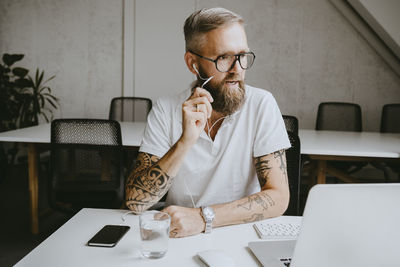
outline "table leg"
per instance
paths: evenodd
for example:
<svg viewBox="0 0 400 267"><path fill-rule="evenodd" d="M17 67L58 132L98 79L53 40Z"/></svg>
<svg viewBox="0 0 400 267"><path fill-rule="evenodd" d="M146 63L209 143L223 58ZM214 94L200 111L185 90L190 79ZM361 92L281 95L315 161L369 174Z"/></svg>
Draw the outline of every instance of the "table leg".
<svg viewBox="0 0 400 267"><path fill-rule="evenodd" d="M347 183L360 183L361 181L340 170L328 166L326 170L326 172L330 175L332 175L343 181Z"/></svg>
<svg viewBox="0 0 400 267"><path fill-rule="evenodd" d="M318 160L317 167L317 184L326 184L326 173L327 161L325 160Z"/></svg>
<svg viewBox="0 0 400 267"><path fill-rule="evenodd" d="M32 234L39 234L39 229L38 206L38 152L35 144L31 143L28 146L28 158L29 180L29 191L30 195L31 229Z"/></svg>

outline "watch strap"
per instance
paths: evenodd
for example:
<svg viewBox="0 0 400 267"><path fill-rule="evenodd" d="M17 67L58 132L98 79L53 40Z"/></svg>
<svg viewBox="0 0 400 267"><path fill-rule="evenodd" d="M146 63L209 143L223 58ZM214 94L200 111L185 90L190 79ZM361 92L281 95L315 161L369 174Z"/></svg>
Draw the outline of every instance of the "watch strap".
<svg viewBox="0 0 400 267"><path fill-rule="evenodd" d="M202 215L205 222L205 228L204 233L208 234L211 233L212 229L212 225L214 217L214 212L211 207L206 207L202 206L201 209ZM212 213L211 216L208 216L206 211L205 211L206 209L211 210Z"/></svg>

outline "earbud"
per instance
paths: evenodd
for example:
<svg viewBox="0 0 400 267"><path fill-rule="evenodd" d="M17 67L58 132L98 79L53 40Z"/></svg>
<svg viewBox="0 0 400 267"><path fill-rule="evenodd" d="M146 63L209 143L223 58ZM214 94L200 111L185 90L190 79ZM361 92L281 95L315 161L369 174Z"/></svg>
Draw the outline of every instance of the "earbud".
<svg viewBox="0 0 400 267"><path fill-rule="evenodd" d="M198 75L200 75L194 63L192 66Z"/></svg>
<svg viewBox="0 0 400 267"><path fill-rule="evenodd" d="M215 76L212 76L207 78L203 78L200 74L195 65L196 64L192 64L192 66L198 75L199 75L200 79L204 80L206 81L202 84L201 88L205 87L203 86L205 85Z"/></svg>

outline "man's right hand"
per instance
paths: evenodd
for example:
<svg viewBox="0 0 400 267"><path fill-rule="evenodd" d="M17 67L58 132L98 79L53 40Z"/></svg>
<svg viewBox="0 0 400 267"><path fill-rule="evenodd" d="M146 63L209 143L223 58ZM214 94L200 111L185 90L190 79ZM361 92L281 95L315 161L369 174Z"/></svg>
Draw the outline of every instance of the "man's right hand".
<svg viewBox="0 0 400 267"><path fill-rule="evenodd" d="M182 112L183 130L181 138L181 142L182 141L190 146L195 144L202 130L203 131L207 121L207 119L211 117L212 109L211 103L214 101L210 93L206 90L197 86L194 90L192 95L183 103L182 108Z"/></svg>

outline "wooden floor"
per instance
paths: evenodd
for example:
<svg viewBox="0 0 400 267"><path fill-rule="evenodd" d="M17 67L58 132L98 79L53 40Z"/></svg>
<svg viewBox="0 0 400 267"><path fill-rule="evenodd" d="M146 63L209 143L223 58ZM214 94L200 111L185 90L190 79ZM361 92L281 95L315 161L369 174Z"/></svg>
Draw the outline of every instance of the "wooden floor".
<svg viewBox="0 0 400 267"><path fill-rule="evenodd" d="M0 209L2 213L0 217L0 266L12 266L15 264L69 219L64 214L50 211L44 216L40 218L40 235L34 235L30 233L29 206L27 169L26 164L17 164L6 174L0 173ZM46 182L43 178L39 183L40 192L39 207L42 212L48 210L46 195Z"/></svg>

